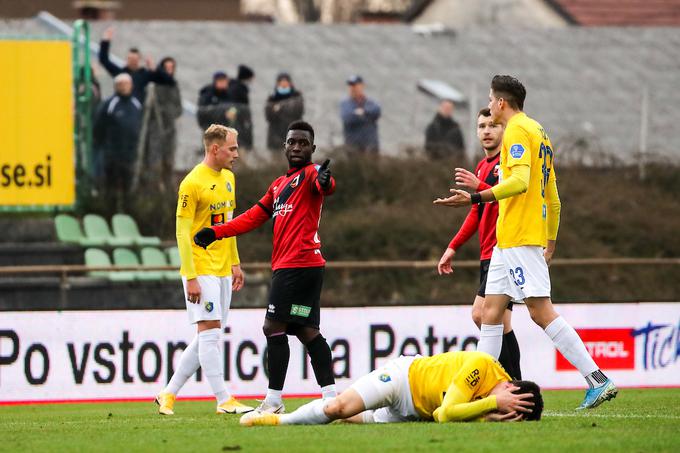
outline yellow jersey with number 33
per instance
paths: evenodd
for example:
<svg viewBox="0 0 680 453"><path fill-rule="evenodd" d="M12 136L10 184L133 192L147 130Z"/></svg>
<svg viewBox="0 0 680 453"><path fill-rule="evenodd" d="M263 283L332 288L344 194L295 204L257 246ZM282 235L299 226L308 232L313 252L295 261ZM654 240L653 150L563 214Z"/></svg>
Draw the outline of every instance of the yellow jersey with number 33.
<svg viewBox="0 0 680 453"><path fill-rule="evenodd" d="M507 198L499 200L499 211L497 225L497 247L502 248L525 246L537 246L546 247L548 238L547 225L548 208L546 202L546 186L556 177L553 165L554 153L551 142L542 126L523 112L519 112L508 121L503 135L500 162L500 181L511 176L515 166L525 165L530 167L530 176L526 192Z"/></svg>
<svg viewBox="0 0 680 453"><path fill-rule="evenodd" d="M234 174L229 170L216 171L202 163L195 167L182 181L179 188L179 195L176 216L184 218L192 219L191 231L190 235L192 248L192 254L196 275L228 276L232 274L232 265L240 264L235 237L216 241L206 249L197 246L193 241L194 235L200 230L205 227L222 224L232 219L235 206L235 181ZM181 275L187 276L184 262L182 262Z"/></svg>

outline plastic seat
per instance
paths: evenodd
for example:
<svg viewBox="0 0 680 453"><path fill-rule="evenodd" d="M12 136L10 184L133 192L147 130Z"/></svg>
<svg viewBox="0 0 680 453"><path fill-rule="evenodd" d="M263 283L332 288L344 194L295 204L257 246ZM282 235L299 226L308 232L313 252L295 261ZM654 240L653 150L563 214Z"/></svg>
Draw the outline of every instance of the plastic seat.
<svg viewBox="0 0 680 453"><path fill-rule="evenodd" d="M147 266L167 266L169 265L167 256L160 249L153 247L144 247L141 251L141 257L142 265ZM162 274L165 279L170 280L175 280L179 279L178 271L157 271Z"/></svg>
<svg viewBox="0 0 680 453"><path fill-rule="evenodd" d="M170 265L177 267L181 267L181 260L178 248L177 246L173 246L166 249L166 252L168 256Z"/></svg>
<svg viewBox="0 0 680 453"><path fill-rule="evenodd" d="M94 248L90 248L85 251L85 264L88 266L110 267L112 264L108 254L103 250ZM92 277L102 277L112 281L132 281L136 278L133 272L121 271L92 271L87 274Z"/></svg>
<svg viewBox="0 0 680 453"><path fill-rule="evenodd" d="M114 263L118 266L141 266L140 262L136 254L132 250L124 248L115 248L113 252ZM155 281L164 279L162 271L129 271L134 274L134 275L137 280L150 281Z"/></svg>
<svg viewBox="0 0 680 453"><path fill-rule="evenodd" d="M102 241L95 240L91 240L85 237L83 233L79 222L75 217L65 214L60 214L55 217L55 226L57 237L61 242L76 244L87 247L90 246L103 245Z"/></svg>
<svg viewBox="0 0 680 453"><path fill-rule="evenodd" d="M85 234L88 239L96 241L101 241L99 245L122 246L129 246L134 245L134 242L130 239L114 237L105 219L99 215L93 214L86 214L83 219Z"/></svg>
<svg viewBox="0 0 680 453"><path fill-rule="evenodd" d="M112 218L112 226L115 237L120 238L124 238L130 240L135 244L141 246L158 245L162 242L159 237L142 236L138 228L136 221L130 216L126 214L115 214Z"/></svg>

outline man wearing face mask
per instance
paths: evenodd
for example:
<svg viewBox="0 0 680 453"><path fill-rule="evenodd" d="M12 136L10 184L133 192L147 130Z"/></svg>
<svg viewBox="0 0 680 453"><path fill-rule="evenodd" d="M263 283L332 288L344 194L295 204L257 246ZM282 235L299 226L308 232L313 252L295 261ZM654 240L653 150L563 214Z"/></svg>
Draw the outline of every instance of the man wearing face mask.
<svg viewBox="0 0 680 453"><path fill-rule="evenodd" d="M285 153L289 166L288 172L275 180L258 203L242 214L225 224L202 229L193 238L197 245L208 248L215 240L244 234L264 224L269 218L273 219L272 285L263 330L267 338L269 381L267 396L258 409L260 412L283 413L282 393L290 355L287 335L295 335L305 347L310 357L315 376L321 388L323 398L333 398L336 394L330 347L320 331L320 296L323 280L325 261L321 253L321 244L318 231L324 197L332 194L335 190L335 181L332 177L329 167L330 160L326 160L321 166L312 164L311 158L315 148L313 127L306 122L298 121L289 125L285 143Z"/></svg>
<svg viewBox="0 0 680 453"><path fill-rule="evenodd" d="M267 137L267 146L273 152L279 152L281 145L285 140L287 132L288 125L294 121L302 119L304 112L304 102L302 93L297 90L294 85L289 74L285 73L280 73L277 77L274 92L269 96L265 109L265 116L269 125Z"/></svg>

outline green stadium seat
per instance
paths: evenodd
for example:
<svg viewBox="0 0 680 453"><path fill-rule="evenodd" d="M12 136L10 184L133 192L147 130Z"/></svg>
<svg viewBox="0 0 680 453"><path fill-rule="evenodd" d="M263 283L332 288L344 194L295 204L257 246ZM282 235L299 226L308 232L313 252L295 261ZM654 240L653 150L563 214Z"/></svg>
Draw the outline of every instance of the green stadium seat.
<svg viewBox="0 0 680 453"><path fill-rule="evenodd" d="M114 263L118 266L140 266L141 264L136 254L132 250L124 248L114 248L113 253ZM137 280L152 281L162 280L164 278L162 271L131 271Z"/></svg>
<svg viewBox="0 0 680 453"><path fill-rule="evenodd" d="M60 214L55 217L55 226L57 237L61 242L68 243L77 244L85 247L101 245L105 244L99 240L93 240L85 237L83 233L79 222L75 217L65 214Z"/></svg>
<svg viewBox="0 0 680 453"><path fill-rule="evenodd" d="M95 266L108 267L112 265L109 255L104 250L93 248L88 248L85 252L85 264L88 266ZM136 278L133 272L123 271L92 271L87 274L92 277L102 277L112 281L132 281Z"/></svg>
<svg viewBox="0 0 680 453"><path fill-rule="evenodd" d="M166 249L166 252L168 256L170 265L177 267L181 267L181 261L179 251L177 246L173 246Z"/></svg>
<svg viewBox="0 0 680 453"><path fill-rule="evenodd" d="M144 266L169 266L168 259L165 253L159 249L154 247L144 247L141 251L141 261ZM179 275L177 271L159 271L166 280L179 280Z"/></svg>
<svg viewBox="0 0 680 453"><path fill-rule="evenodd" d="M112 218L112 226L114 235L119 238L125 238L132 241L135 244L139 246L144 246L159 245L161 242L160 238L156 237L149 237L141 235L136 222L132 217L126 214L119 214L114 215Z"/></svg>
<svg viewBox="0 0 680 453"><path fill-rule="evenodd" d="M108 245L116 247L134 245L134 243L131 239L114 237L110 230L106 220L102 217L96 214L86 214L83 219L85 234L88 239L100 241L102 245Z"/></svg>

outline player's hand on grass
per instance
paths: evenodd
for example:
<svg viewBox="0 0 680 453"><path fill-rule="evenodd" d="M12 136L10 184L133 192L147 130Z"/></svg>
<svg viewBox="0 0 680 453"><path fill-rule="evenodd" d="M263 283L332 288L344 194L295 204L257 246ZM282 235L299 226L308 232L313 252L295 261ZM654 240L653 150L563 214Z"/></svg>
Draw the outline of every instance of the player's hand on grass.
<svg viewBox="0 0 680 453"><path fill-rule="evenodd" d="M507 413L502 413L498 411L494 411L488 413L483 417L485 421L492 422L515 422L523 420L523 414L518 412L514 411Z"/></svg>
<svg viewBox="0 0 680 453"><path fill-rule="evenodd" d="M212 243L217 240L215 231L211 228L207 227L202 229L194 235L194 240L195 244L205 249Z"/></svg>
<svg viewBox="0 0 680 453"><path fill-rule="evenodd" d="M509 385L496 394L496 398L498 411L505 413L513 412L524 413L531 413L532 411L531 407L535 405L533 402L528 399L534 394L530 393L517 394L512 392L519 390L519 387L513 385Z"/></svg>
<svg viewBox="0 0 680 453"><path fill-rule="evenodd" d="M439 275L450 274L453 272L452 261L455 255L455 250L451 248L447 248L440 260L438 264L437 268Z"/></svg>
<svg viewBox="0 0 680 453"><path fill-rule="evenodd" d="M196 304L200 302L201 290L200 284L196 278L192 279L188 279L186 288L187 296L187 300L191 303Z"/></svg>
<svg viewBox="0 0 680 453"><path fill-rule="evenodd" d="M236 292L240 290L244 287L245 279L244 274L241 269L240 265L232 265L232 290Z"/></svg>
<svg viewBox="0 0 680 453"><path fill-rule="evenodd" d="M326 159L323 163L318 170L317 180L322 189L326 189L330 188L331 184L331 172L329 167L330 163L330 159Z"/></svg>
<svg viewBox="0 0 680 453"><path fill-rule="evenodd" d="M480 181L475 175L475 174L465 169L461 168L455 168L455 181L457 185L471 189L476 191L479 187Z"/></svg>
<svg viewBox="0 0 680 453"><path fill-rule="evenodd" d="M455 207L471 206L471 197L469 193L465 191L456 189L450 189L450 192L455 194L451 196L446 198L438 198L432 202L437 205Z"/></svg>

